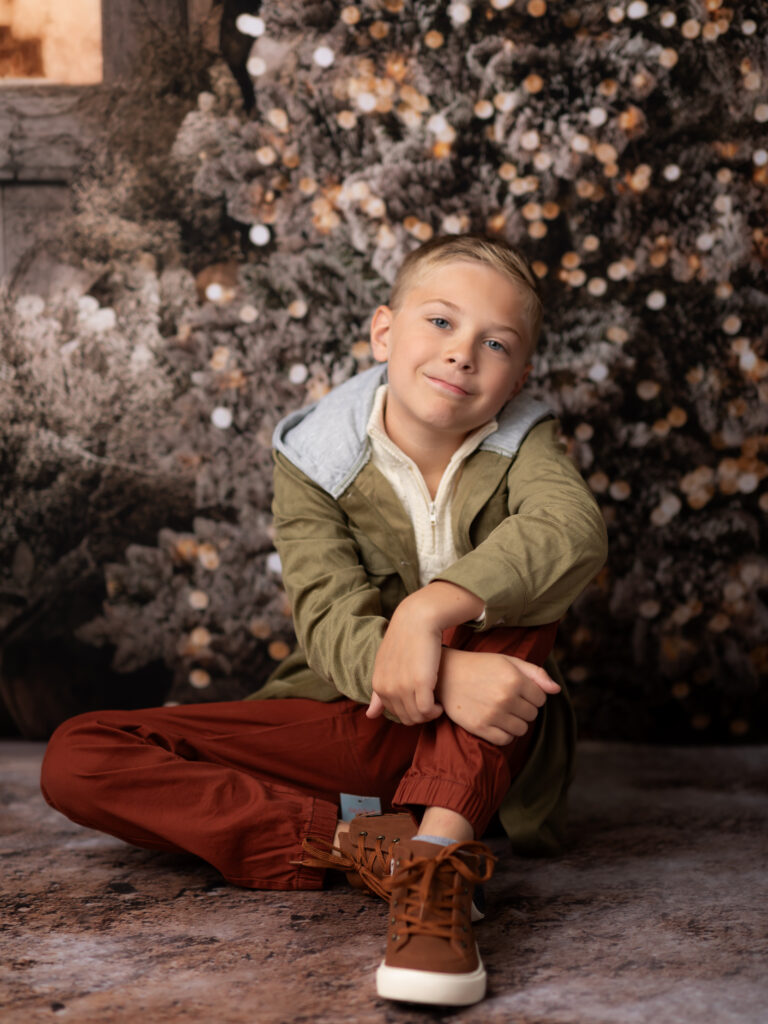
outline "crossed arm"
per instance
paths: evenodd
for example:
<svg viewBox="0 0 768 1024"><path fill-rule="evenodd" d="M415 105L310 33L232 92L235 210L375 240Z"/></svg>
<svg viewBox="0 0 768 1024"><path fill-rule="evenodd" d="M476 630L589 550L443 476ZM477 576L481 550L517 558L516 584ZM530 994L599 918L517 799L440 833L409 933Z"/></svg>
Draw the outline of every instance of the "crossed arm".
<svg viewBox="0 0 768 1024"><path fill-rule="evenodd" d="M444 713L474 734L500 745L524 733L548 695L559 689L543 669L507 655L442 649L442 629L475 619L485 611L489 625L537 625L557 620L600 568L605 558L605 528L594 500L557 441L555 424L542 423L529 434L508 474L510 512L484 540L431 583L403 599L388 619L382 608L382 594L366 574L352 529L339 504L282 457L276 459L274 513L285 584L291 602L297 636L310 667L342 694L367 705L372 717L387 710L405 724L427 721Z"/></svg>
<svg viewBox="0 0 768 1024"><path fill-rule="evenodd" d="M521 659L502 654L442 648L443 629L480 617L484 610L484 602L466 589L446 581L436 581L410 595L396 609L378 651L373 674L373 692L367 715L373 719L388 710L406 725L418 724L437 718L443 713L471 733L499 746L525 734L548 695L559 692L560 688L543 669Z"/></svg>

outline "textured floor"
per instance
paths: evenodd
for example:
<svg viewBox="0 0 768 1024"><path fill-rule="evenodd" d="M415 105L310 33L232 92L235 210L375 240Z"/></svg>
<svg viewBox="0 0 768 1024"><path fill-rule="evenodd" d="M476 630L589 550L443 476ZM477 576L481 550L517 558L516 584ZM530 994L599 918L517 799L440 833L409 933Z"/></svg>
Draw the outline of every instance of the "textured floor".
<svg viewBox="0 0 768 1024"><path fill-rule="evenodd" d="M36 791L42 745L10 741L0 744L0 1018L4 1024L52 1021L104 1024L122 1021L284 1024L296 1022L382 1024L441 1021L523 1024L762 1024L768 1020L768 748L687 750L598 744L583 744L572 804L572 848L552 862L504 858L489 888L490 914L476 931L489 974L489 996L482 1005L459 1011L422 1010L376 1000L371 975L381 953L385 908L372 898L340 886L321 893L287 894L254 893L228 887L211 869L195 860L141 851L69 823L47 807Z"/></svg>

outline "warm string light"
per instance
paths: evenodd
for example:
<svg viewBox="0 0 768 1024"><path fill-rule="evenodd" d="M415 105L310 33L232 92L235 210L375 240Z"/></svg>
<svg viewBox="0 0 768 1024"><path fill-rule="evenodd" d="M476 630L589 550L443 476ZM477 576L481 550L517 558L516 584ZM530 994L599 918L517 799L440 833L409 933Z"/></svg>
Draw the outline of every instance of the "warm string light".
<svg viewBox="0 0 768 1024"><path fill-rule="evenodd" d="M762 142L724 139L711 148L720 162L702 172L700 155L672 142L657 158L643 143L650 135L648 99L659 90L680 89L678 78L696 50L707 55L735 33L744 46L757 31L757 24L713 0L684 13L635 1L604 5L606 31L626 33L637 45L637 66L607 68L579 111L557 123L543 114L560 83L551 67L523 66L484 81L458 115L440 88L428 88L423 67L438 67L459 38L466 44L483 20L493 27L511 7L527 25L539 19L578 31L580 12L539 0L449 4L439 25L424 28L412 51L403 46L395 0L371 8L361 4L342 7L338 20L345 42L331 30L300 58L327 111L327 122L351 144L385 137L391 125L428 160L451 162L471 139L493 154L498 204L482 214L487 229L527 238L536 274L552 289L579 290L578 303L596 311L627 305L627 318L599 328L600 344L578 365L575 391L594 398L624 390L644 416L632 438L638 444L672 444L689 430L697 387L712 395L729 421L713 432L713 465L691 467L646 496L628 467L610 471L590 464L589 484L605 504L607 520L620 523L644 502L649 525L663 530L727 497L753 496L754 506L766 511L764 451L732 452L752 439L754 401L732 396L733 378L690 366L677 393L663 374L640 364L637 382L628 387L617 370L635 356L642 332L671 331L688 282L709 293L721 311L713 320L730 350L730 371L755 390L768 375L762 342L748 316L740 316L740 292L727 279L728 223L739 214L745 184L765 188L768 151ZM478 211L459 194L436 214L422 202L409 208L407 194L394 200L378 168L357 167L350 176L306 164L300 125L292 105L275 101L262 109L263 135L251 150L265 191L255 204L250 238L256 250L280 244L285 219L273 212L279 200L264 197L292 191L306 204L309 229L330 237L354 224L378 254L404 249L439 232L458 233L478 224ZM694 598L671 606L665 596L647 591L638 604L638 615L664 630L681 628L698 617L713 634L731 629L743 597L734 583L720 609ZM740 57L738 102L756 132L768 119L764 79L756 60ZM631 203L638 223L652 206L667 211L665 224L622 243L617 233L601 230L611 203ZM311 398L330 386L328 376L309 360L289 364L284 370L287 381ZM676 219L680 197L694 193L703 175L713 183L709 218ZM594 459L601 443L591 423L580 422L573 433L583 459ZM289 318L300 320L313 314L304 298L295 298L285 306ZM370 365L367 342L353 341L348 352L356 366ZM205 298L221 308L236 300L220 285ZM756 250L768 250L768 234L755 225L749 231ZM692 684L676 682L674 698L689 700ZM262 619L252 635L269 640L269 625ZM670 658L684 648L665 635ZM515 53L517 40L506 40L500 52ZM241 315L239 323L255 323L260 313ZM216 410L232 413L224 398Z"/></svg>
<svg viewBox="0 0 768 1024"><path fill-rule="evenodd" d="M372 88L361 88L359 82L350 82L350 97L355 103L355 110L342 110L337 113L337 122L344 130L353 130L361 116L391 110L393 106L382 94L381 79ZM594 155L602 164L606 179L616 178L618 171L618 152L610 143L591 139L588 135L577 133L570 139L574 153ZM627 271L621 262L614 261L603 273L590 277L579 272L564 278L571 287L587 286L587 292L597 298L604 296L612 283L626 279ZM437 159L449 156L456 137L456 130L441 113L433 113L426 122L427 131L434 136L433 154ZM496 94L493 103L487 97L476 101L474 111L479 120L491 120L497 111L510 110L516 103L514 94ZM533 155L539 170L551 167L551 157L542 150L542 139L537 129L532 128L521 134L520 145L523 151ZM679 25L674 11L663 11L658 16L661 25L667 30L677 29L685 39L697 39L699 23L691 17ZM633 1L625 7L607 7L608 18L617 22L625 17L630 21L640 21L649 15L648 4ZM400 113L410 128L422 127L422 117L429 109L428 102L408 103L412 97L401 95ZM520 177L509 162L500 166L499 175L512 183L512 194L521 197L534 189L530 175ZM328 207L327 201L317 203L315 225L322 234L334 230L342 223L337 210ZM535 241L544 240L548 234L547 221L554 217L532 216L529 203L523 210L529 237ZM633 191L645 192L652 183L650 166L642 165L626 173L625 179ZM472 10L469 4L449 4L448 14L454 29L459 30L471 20ZM331 45L320 45L313 51L313 60L318 67L328 71L334 64L337 55ZM637 107L631 106L619 115L618 125L630 133L635 130L642 116ZM606 107L594 106L588 111L587 120L591 129L600 129L610 120ZM417 239L424 239L434 232L433 226L412 218L402 226ZM532 72L521 83L527 95L536 96L546 87L541 74ZM342 9L340 21L349 28L361 24L361 11L356 5L350 5ZM269 244L272 235L265 223L251 227L251 240L258 246ZM436 50L445 44L445 35L432 28L425 33L425 46ZM661 49L658 60L670 71L678 61L677 49L666 47ZM287 116L283 110L270 111L269 120L279 131L288 132ZM257 152L257 159L268 167L278 159L272 146L263 146ZM657 289L648 294L647 305L650 310L662 309L666 297ZM391 245L393 234L390 224L382 224L376 229L379 244ZM363 209L375 220L385 216L385 204L376 200ZM709 251L716 242L712 233L704 233L696 240L699 251ZM368 27L372 37L385 38L389 33L385 22L377 21ZM527 12L535 18L547 14L547 4L534 2L527 5ZM599 89L608 100L616 95L617 82L606 79ZM671 164L663 169L663 179L671 183L679 179L680 168ZM254 18L247 28L255 38L264 34L264 22ZM754 162L757 167L766 166L768 158L764 150L757 150ZM750 71L745 70L745 84L751 88L757 82ZM598 198L600 189L585 181L583 190L586 196L590 187ZM766 112L758 104L754 116L759 120ZM500 11L510 5L495 2L492 9ZM748 35L752 27L745 21L743 31ZM386 75L391 97L393 80ZM499 216L499 228L506 219Z"/></svg>

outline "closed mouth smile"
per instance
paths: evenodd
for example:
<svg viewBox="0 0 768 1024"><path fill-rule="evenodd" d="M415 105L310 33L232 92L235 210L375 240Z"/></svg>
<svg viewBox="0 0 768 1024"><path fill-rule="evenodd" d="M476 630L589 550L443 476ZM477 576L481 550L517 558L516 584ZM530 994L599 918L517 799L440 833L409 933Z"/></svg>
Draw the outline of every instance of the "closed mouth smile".
<svg viewBox="0 0 768 1024"><path fill-rule="evenodd" d="M444 379L428 375L425 375L430 382L454 394L462 396L466 396L470 393L460 386Z"/></svg>

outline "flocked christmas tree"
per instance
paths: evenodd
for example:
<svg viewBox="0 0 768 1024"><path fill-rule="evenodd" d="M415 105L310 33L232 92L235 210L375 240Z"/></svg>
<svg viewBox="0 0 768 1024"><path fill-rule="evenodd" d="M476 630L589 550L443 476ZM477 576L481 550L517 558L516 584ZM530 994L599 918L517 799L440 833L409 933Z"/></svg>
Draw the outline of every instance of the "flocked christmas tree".
<svg viewBox="0 0 768 1024"><path fill-rule="evenodd" d="M199 64L168 47L154 52L152 73L104 110L105 144L80 176L75 217L55 246L58 262L75 269L47 296L26 292L22 281L4 303L0 384L6 481L0 530L6 688L42 694L46 669L29 652L46 642L75 660L113 668L94 702L111 698L120 676L134 684L137 702L148 692L177 701L235 697L255 689L291 643L290 618L271 541L269 437L279 417L368 365L367 316L382 301L403 254L436 233L478 230L500 235L525 249L543 283L547 312L534 386L560 416L566 443L603 507L612 543L609 563L560 629L559 652L588 735L678 740L765 736L767 629L768 393L765 202L768 185L768 13L762 4L691 0L667 4L490 0L462 3L371 0L357 4L270 2L238 24L254 39L247 66L256 98L249 116L229 67L215 59L201 92Z"/></svg>

